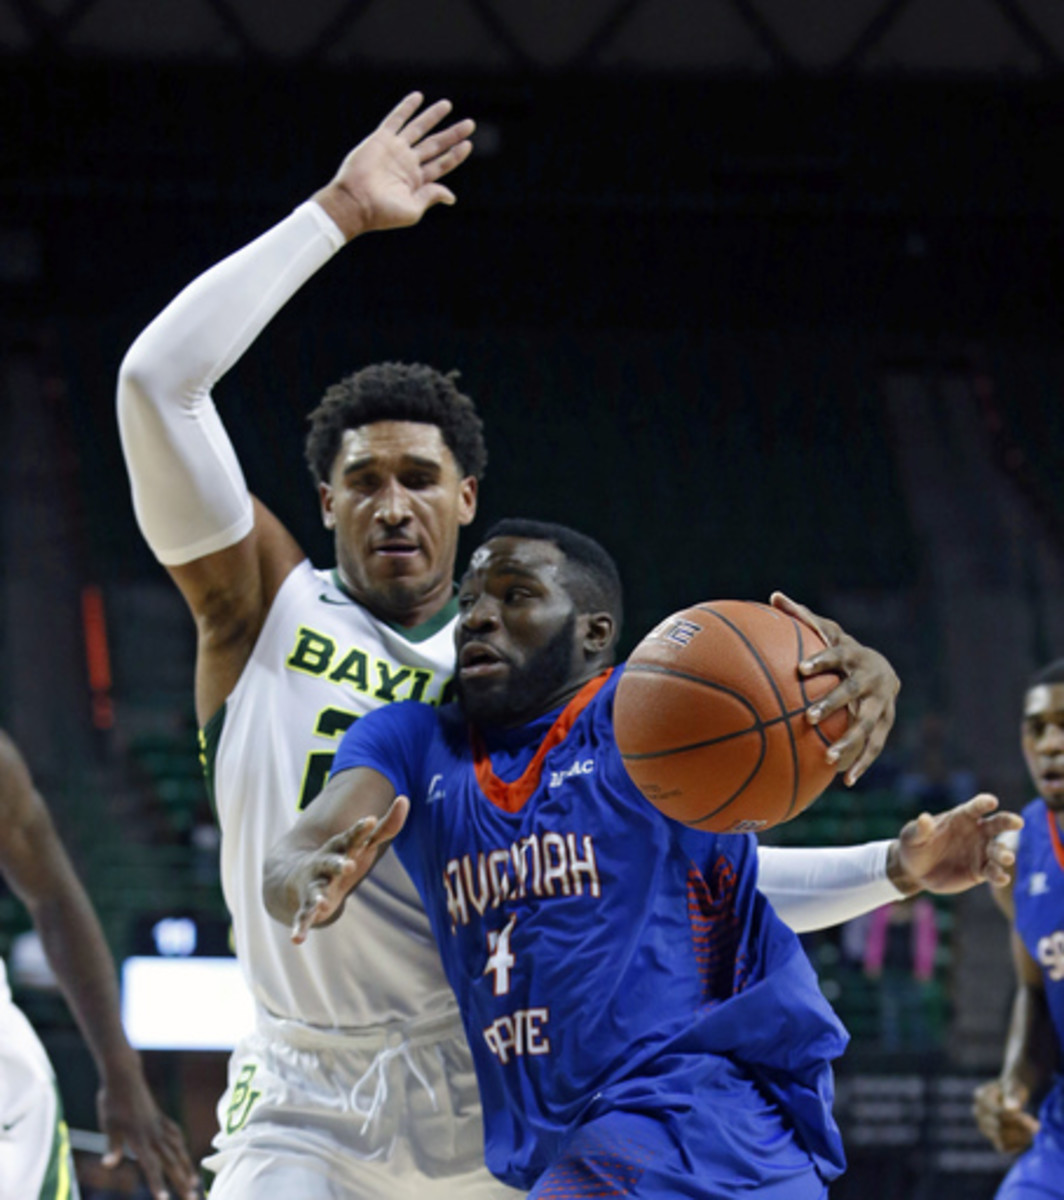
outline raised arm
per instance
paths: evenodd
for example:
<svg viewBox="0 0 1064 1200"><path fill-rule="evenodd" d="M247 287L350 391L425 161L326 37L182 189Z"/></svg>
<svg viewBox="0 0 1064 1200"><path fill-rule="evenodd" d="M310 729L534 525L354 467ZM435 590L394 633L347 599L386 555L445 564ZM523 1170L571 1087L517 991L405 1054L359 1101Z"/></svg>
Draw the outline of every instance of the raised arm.
<svg viewBox="0 0 1064 1200"><path fill-rule="evenodd" d="M263 900L270 915L291 929L293 942L302 944L313 927L331 924L341 916L347 896L370 871L388 844L400 831L410 810L407 798L396 796L395 788L386 777L369 767L357 767L334 774L320 794L300 815L295 825L273 848L266 860L263 876Z"/></svg>
<svg viewBox="0 0 1064 1200"><path fill-rule="evenodd" d="M166 1197L166 1178L186 1197L198 1196L197 1177L178 1127L158 1110L144 1076L139 1057L122 1030L115 965L92 906L58 837L44 801L35 788L27 766L11 740L0 731L0 869L29 912L48 959L96 1063L101 1082L97 1100L99 1122L110 1146L105 1165L117 1165L125 1142L139 1159L153 1197Z"/></svg>
<svg viewBox="0 0 1064 1200"><path fill-rule="evenodd" d="M234 365L285 303L348 241L363 233L415 224L435 203L453 204L455 195L439 181L469 156L473 123L467 119L438 130L451 104L442 100L421 111L422 96L415 92L404 99L364 141L348 154L333 180L267 233L194 280L137 338L121 366L118 387L118 421L137 518L146 540L176 581L197 620L199 639L196 692L198 716L203 722L215 712L241 673L276 591L303 553L279 521L250 497L236 454L211 399L214 384Z"/></svg>

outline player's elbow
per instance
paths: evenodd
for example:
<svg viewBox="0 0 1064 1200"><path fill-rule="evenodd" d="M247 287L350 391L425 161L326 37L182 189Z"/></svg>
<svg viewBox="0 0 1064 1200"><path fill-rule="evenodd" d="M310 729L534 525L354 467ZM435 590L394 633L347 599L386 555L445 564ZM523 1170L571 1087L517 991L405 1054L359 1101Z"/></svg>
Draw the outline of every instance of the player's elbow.
<svg viewBox="0 0 1064 1200"><path fill-rule="evenodd" d="M140 348L140 343L136 342L126 353L119 368L116 397L119 420L131 416L138 410L152 403L153 396L157 390L151 363L146 355Z"/></svg>

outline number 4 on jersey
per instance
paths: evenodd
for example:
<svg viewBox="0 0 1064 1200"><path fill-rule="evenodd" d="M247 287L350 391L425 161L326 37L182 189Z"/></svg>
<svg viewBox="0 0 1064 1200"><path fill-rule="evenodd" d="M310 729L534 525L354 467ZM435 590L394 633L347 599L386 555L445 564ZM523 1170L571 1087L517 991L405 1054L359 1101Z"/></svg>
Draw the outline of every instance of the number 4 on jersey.
<svg viewBox="0 0 1064 1200"><path fill-rule="evenodd" d="M490 931L487 935L489 956L486 962L483 975L494 975L494 996L499 997L508 993L510 985L510 970L517 962L510 949L510 938L516 922L516 915L512 915L504 928L500 931Z"/></svg>

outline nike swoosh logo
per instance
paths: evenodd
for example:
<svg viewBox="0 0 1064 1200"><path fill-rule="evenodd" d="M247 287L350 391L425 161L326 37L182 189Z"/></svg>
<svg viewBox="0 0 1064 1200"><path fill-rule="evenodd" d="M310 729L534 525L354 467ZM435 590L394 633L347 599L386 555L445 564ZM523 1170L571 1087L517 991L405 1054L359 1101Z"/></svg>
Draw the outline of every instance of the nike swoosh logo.
<svg viewBox="0 0 1064 1200"><path fill-rule="evenodd" d="M24 1114L13 1121L0 1124L0 1132L6 1133L15 1128L24 1118L26 1114Z"/></svg>
<svg viewBox="0 0 1064 1200"><path fill-rule="evenodd" d="M339 606L357 606L355 601L344 599L339 599L331 596L325 593L319 594L319 600L324 603Z"/></svg>

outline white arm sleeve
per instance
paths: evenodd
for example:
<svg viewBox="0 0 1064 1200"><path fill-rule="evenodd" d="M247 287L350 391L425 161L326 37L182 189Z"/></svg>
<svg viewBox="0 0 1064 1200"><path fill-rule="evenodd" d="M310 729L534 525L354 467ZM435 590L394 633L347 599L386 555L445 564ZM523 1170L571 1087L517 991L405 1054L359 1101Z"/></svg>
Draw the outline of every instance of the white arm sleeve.
<svg viewBox="0 0 1064 1200"><path fill-rule="evenodd" d="M131 482L134 508L140 529L158 559L166 565L181 565L239 542L253 527L252 503L236 454L213 403L211 387L232 367L282 306L346 243L342 232L317 204L309 200L273 228L193 281L136 339L120 368L117 403L120 436Z"/></svg>
<svg viewBox="0 0 1064 1200"><path fill-rule="evenodd" d="M780 918L798 934L837 925L903 897L888 878L886 872L889 841L878 841L854 846L812 848L758 847L759 888L772 904Z"/></svg>

